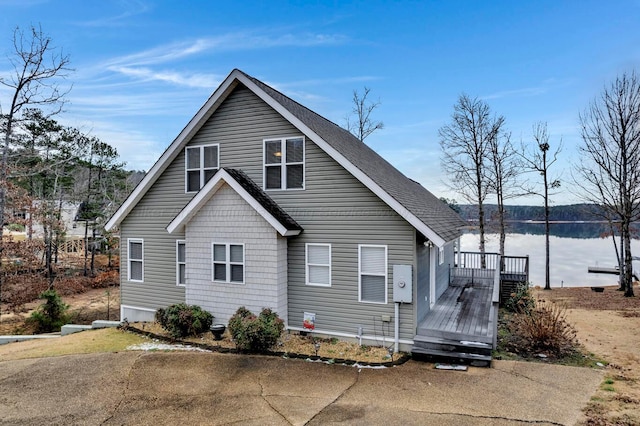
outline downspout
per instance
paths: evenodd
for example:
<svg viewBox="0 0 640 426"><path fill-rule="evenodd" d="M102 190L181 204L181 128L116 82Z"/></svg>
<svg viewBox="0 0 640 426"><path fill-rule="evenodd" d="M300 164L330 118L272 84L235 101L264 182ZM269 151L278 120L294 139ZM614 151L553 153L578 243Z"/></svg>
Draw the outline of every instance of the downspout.
<svg viewBox="0 0 640 426"><path fill-rule="evenodd" d="M400 302L396 302L395 305L395 310L394 331L394 353L400 352L399 351L399 310Z"/></svg>
<svg viewBox="0 0 640 426"><path fill-rule="evenodd" d="M429 278L430 293L429 296L429 303L430 309L433 307L436 301L436 271L437 257L436 259L437 250L436 246L432 243L430 243L429 246L430 253L429 254L430 259Z"/></svg>

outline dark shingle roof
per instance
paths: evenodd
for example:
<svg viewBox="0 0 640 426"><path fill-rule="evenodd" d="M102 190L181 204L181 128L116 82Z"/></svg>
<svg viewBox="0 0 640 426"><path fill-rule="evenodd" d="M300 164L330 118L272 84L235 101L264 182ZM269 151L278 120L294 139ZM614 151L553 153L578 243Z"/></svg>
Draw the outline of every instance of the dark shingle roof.
<svg viewBox="0 0 640 426"><path fill-rule="evenodd" d="M243 72L247 77L288 111L307 126L347 159L351 163L376 183L388 194L445 241L450 241L460 236L460 228L466 224L453 210L418 183L408 178L373 150L359 140L348 131L305 107L273 88Z"/></svg>
<svg viewBox="0 0 640 426"><path fill-rule="evenodd" d="M292 218L272 199L254 182L242 171L240 170L229 168L221 168L224 170L235 180L270 214L281 224L288 230L294 231L295 230L301 231L304 229Z"/></svg>

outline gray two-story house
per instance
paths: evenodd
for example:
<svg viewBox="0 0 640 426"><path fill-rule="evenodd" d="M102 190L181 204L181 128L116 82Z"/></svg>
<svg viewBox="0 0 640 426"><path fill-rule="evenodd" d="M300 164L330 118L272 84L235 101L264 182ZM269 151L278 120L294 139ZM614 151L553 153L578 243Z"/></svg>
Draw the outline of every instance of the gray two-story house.
<svg viewBox="0 0 640 426"><path fill-rule="evenodd" d="M412 346L418 325L448 285L454 250L463 223L456 213L418 183L406 177L349 132L303 106L269 86L239 70L233 70L173 142L106 225L109 230L119 227L121 238L121 318L131 321L152 320L156 309L180 302L199 305L214 314L216 322L225 323L240 305L256 312L267 306L276 310L290 330L303 330L303 318L314 321L315 333L395 346L405 350Z"/></svg>

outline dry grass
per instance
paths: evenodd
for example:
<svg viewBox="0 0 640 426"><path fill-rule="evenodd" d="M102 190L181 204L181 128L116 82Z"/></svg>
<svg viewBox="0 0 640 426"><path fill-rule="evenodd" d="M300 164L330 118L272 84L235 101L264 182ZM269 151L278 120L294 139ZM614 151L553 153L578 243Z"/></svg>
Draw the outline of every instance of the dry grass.
<svg viewBox="0 0 640 426"><path fill-rule="evenodd" d="M640 287L636 284L634 289L636 297L626 299L616 286L605 287L604 292L600 293L593 292L590 288L574 288L554 289L550 291L538 291L537 296L551 302L567 307L568 318L577 330L577 336L580 342L586 349L609 362L608 373L601 386L595 393L591 401L584 410L584 417L580 424L594 426L623 425L640 425L640 357L637 352L640 345L640 335L636 332L640 327Z"/></svg>
<svg viewBox="0 0 640 426"><path fill-rule="evenodd" d="M118 330L114 328L103 329L86 331L69 335L62 337L43 340L33 340L8 344L0 346L0 357L2 361L48 357L76 354L81 354L124 351L128 346L148 342L148 339L139 335Z"/></svg>
<svg viewBox="0 0 640 426"><path fill-rule="evenodd" d="M636 284L633 289L637 297L624 297L624 293L617 290L618 286L607 286L602 293L597 293L593 291L588 287L556 288L550 291L538 291L538 297L560 304L572 309L607 310L621 311L630 312L629 315L634 315L633 312L640 312L640 287Z"/></svg>

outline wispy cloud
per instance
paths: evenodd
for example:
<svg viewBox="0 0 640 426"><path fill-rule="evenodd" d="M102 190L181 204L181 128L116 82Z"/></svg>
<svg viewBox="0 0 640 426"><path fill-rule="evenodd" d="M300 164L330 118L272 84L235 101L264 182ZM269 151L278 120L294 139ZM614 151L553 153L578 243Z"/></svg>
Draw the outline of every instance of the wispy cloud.
<svg viewBox="0 0 640 426"><path fill-rule="evenodd" d="M122 66L129 67L159 64L171 62L207 52L221 52L243 50L252 50L282 47L297 47L316 46L345 43L345 36L308 33L300 34L282 34L276 35L245 32L224 34L219 36L172 43L155 47L138 53L114 58L102 64L107 67Z"/></svg>
<svg viewBox="0 0 640 426"><path fill-rule="evenodd" d="M231 51L266 49L281 47L293 47L316 46L343 43L345 38L338 35L331 35L307 33L301 34L262 34L242 32L240 33L229 33L214 37L202 38L162 45L128 55L112 58L95 66L96 73L102 73L106 70L127 78L145 82L155 81L169 83L185 87L210 88L215 87L223 78L217 74L181 72L174 69L157 69L161 64L170 64L174 66L179 63L201 55Z"/></svg>
<svg viewBox="0 0 640 426"><path fill-rule="evenodd" d="M540 85L510 90L499 91L488 95L480 96L481 99L486 100L505 98L530 97L542 95L560 87L567 86L571 82L567 80L549 79L542 81Z"/></svg>
<svg viewBox="0 0 640 426"><path fill-rule="evenodd" d="M75 25L86 27L114 27L126 25L130 18L143 14L152 9L145 1L139 0L122 0L117 3L123 5L124 10L120 14L113 16L107 16L99 19L79 22L75 22Z"/></svg>
<svg viewBox="0 0 640 426"><path fill-rule="evenodd" d="M528 87L530 88L525 88L496 92L488 95L480 96L481 99L486 100L503 98L510 97L526 97L535 96L546 93L549 89L546 87Z"/></svg>
<svg viewBox="0 0 640 426"><path fill-rule="evenodd" d="M215 88L221 81L223 77L216 74L192 73L182 73L175 71L155 71L149 68L113 67L112 70L120 73L126 76L132 77L146 81L158 81L172 83L177 85L198 88Z"/></svg>

